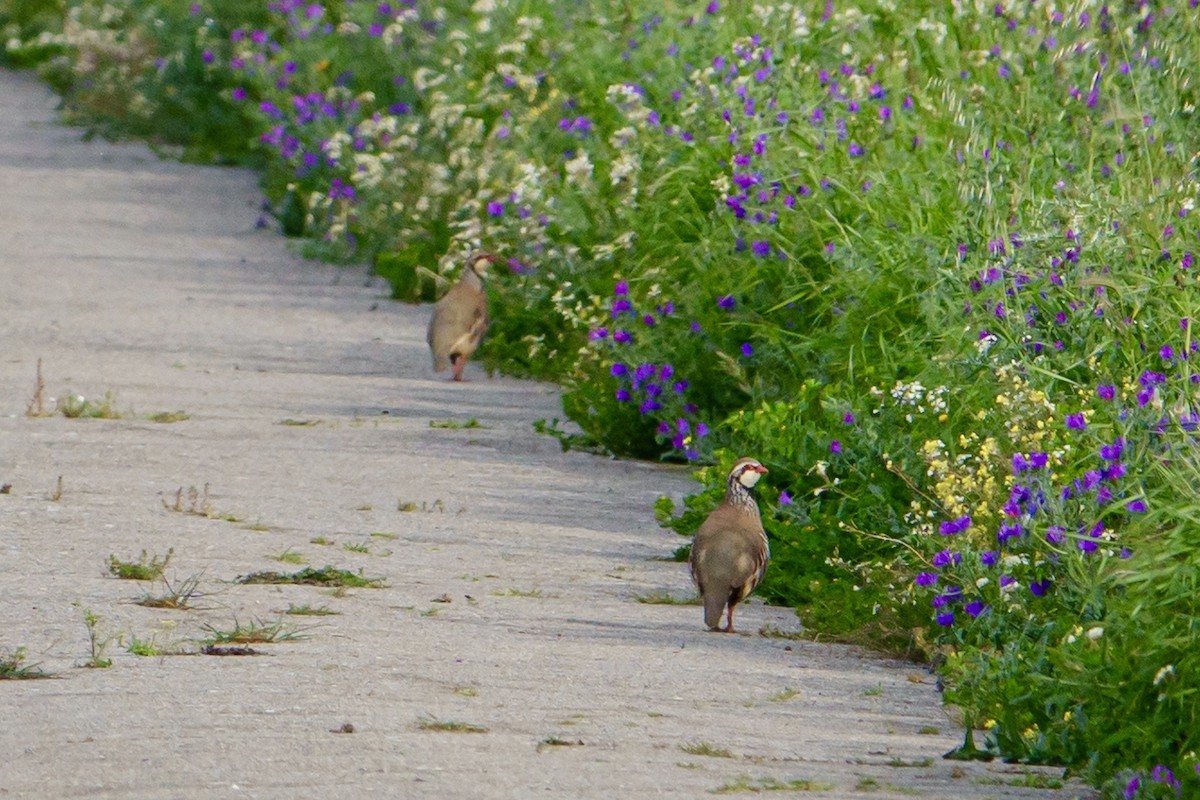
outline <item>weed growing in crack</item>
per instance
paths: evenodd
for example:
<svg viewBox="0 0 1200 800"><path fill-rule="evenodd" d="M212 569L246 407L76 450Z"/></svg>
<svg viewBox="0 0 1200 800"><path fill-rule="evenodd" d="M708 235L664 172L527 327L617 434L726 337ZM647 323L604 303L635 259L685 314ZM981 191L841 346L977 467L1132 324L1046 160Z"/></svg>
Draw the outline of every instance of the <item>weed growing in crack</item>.
<svg viewBox="0 0 1200 800"><path fill-rule="evenodd" d="M104 669L112 666L112 659L105 656L105 652L110 643L119 637L115 636L105 636L100 633L99 628L101 617L91 609L83 606L77 601L73 605L82 611L84 623L88 633L90 652L90 657L83 665L88 668Z"/></svg>
<svg viewBox="0 0 1200 800"><path fill-rule="evenodd" d="M770 777L753 780L747 775L742 775L733 781L723 785L712 791L713 794L756 793L771 791L796 792L803 791L826 792L836 788L831 784L824 784L805 779L799 779L782 782Z"/></svg>
<svg viewBox="0 0 1200 800"><path fill-rule="evenodd" d="M173 548L170 548L166 555L160 558L157 554L153 555L148 555L146 550L141 551L137 561L123 561L112 554L109 558L109 573L120 579L147 581L152 581L163 577L163 572L173 556Z"/></svg>
<svg viewBox="0 0 1200 800"><path fill-rule="evenodd" d="M524 590L510 588L502 591L491 592L493 596L502 597L514 597L537 598L545 597L540 589Z"/></svg>
<svg viewBox="0 0 1200 800"><path fill-rule="evenodd" d="M386 579L364 577L361 572L356 573L346 570L326 566L319 569L308 567L291 574L268 571L261 571L237 578L236 582L242 584L290 584L361 588L384 588Z"/></svg>
<svg viewBox="0 0 1200 800"><path fill-rule="evenodd" d="M11 651L0 651L0 680L26 680L51 678L55 676L41 670L38 664L26 664L26 650L23 646Z"/></svg>
<svg viewBox="0 0 1200 800"><path fill-rule="evenodd" d="M290 604L288 608L281 613L289 615L300 616L321 616L340 615L341 612L332 610L325 606L315 607L307 604L303 605Z"/></svg>
<svg viewBox="0 0 1200 800"><path fill-rule="evenodd" d="M184 411L178 410L171 412L160 412L149 415L148 419L154 422L164 424L169 424L190 420L190 415Z"/></svg>
<svg viewBox="0 0 1200 800"><path fill-rule="evenodd" d="M129 642L125 645L127 652L133 655L144 657L157 657L188 654L186 650L179 643L162 644L152 637L145 640L139 639L135 636L131 636Z"/></svg>
<svg viewBox="0 0 1200 800"><path fill-rule="evenodd" d="M75 395L68 391L56 404L56 410L65 417L72 419L86 418L105 419L121 419L124 415L116 407L116 397L114 392L109 389L101 400L97 401L90 400L82 395Z"/></svg>
<svg viewBox="0 0 1200 800"><path fill-rule="evenodd" d="M180 583L173 585L163 576L162 581L165 590L160 594L154 595L147 592L140 598L134 602L138 605L145 607L178 610L193 610L197 608L191 603L194 599L205 596L197 590L202 574L198 573L191 576Z"/></svg>
<svg viewBox="0 0 1200 800"><path fill-rule="evenodd" d="M235 619L233 629L221 629L207 623L204 628L210 635L203 641L207 645L236 644L240 645L296 641L310 637L301 631L282 622L268 623L256 619L244 625Z"/></svg>
<svg viewBox="0 0 1200 800"><path fill-rule="evenodd" d="M418 730L427 731L462 733L488 733L488 728L471 723L451 720L441 720L431 717L419 719L417 726Z"/></svg>
<svg viewBox="0 0 1200 800"><path fill-rule="evenodd" d="M279 553L268 556L270 558L279 562L288 564L301 565L305 564L306 560L301 553L289 549Z"/></svg>
<svg viewBox="0 0 1200 800"><path fill-rule="evenodd" d="M688 754L693 755L720 758L734 758L733 754L728 750L723 748L719 748L704 742L695 742L681 745L680 750Z"/></svg>

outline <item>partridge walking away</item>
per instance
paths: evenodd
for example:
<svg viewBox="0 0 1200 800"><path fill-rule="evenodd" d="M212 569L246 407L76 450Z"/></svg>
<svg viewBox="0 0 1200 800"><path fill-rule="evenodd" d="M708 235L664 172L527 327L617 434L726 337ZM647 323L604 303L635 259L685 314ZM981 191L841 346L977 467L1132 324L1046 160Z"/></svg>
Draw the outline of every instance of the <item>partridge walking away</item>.
<svg viewBox="0 0 1200 800"><path fill-rule="evenodd" d="M479 346L489 324L487 301L484 284L488 266L496 259L490 253L474 252L467 257L460 279L435 305L427 333L427 342L431 351L434 371L438 373L453 368L453 380L461 382L466 362Z"/></svg>

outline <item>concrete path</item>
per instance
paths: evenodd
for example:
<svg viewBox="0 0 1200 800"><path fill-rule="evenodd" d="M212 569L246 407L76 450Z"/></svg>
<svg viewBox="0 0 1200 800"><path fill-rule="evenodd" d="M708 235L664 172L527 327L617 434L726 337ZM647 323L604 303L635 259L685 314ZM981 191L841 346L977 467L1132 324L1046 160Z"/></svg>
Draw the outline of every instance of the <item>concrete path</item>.
<svg viewBox="0 0 1200 800"><path fill-rule="evenodd" d="M638 603L639 596L692 594L684 566L664 560L683 540L653 522L652 500L689 490L686 472L568 452L531 430L532 420L561 415L554 387L471 373L459 386L432 377L422 336L429 309L395 304L363 271L303 262L276 234L254 230L258 198L252 173L162 162L141 146L81 141L81 132L57 125L50 93L29 76L0 72L0 484L12 485L0 497L0 656L20 647L56 679L0 682L0 798L681 798L776 789L820 797L1059 798L1088 796L1079 783L1048 790L1058 771L941 760L961 739L925 669L848 648L779 637L707 634L697 606ZM278 555L384 579L387 588L244 585L234 579L261 570L301 570ZM170 555L165 577L177 588L196 578L195 611L145 607L133 601L167 593L164 585L109 576L109 557L135 562ZM208 636L258 627L286 640L251 646L258 656L134 655L132 645L195 652ZM41 358L46 411L69 395L99 404L109 392L117 420L27 416ZM744 630L796 632L800 623L792 612L751 603L739 615ZM111 668L89 669L88 611ZM433 421L473 419L480 428L431 427ZM305 605L337 615L285 615Z"/></svg>

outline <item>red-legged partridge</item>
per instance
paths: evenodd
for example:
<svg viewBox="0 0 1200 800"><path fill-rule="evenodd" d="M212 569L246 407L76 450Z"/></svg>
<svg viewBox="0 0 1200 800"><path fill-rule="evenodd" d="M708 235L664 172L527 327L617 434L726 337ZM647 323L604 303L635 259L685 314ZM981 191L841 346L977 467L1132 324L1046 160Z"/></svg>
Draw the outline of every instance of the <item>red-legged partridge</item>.
<svg viewBox="0 0 1200 800"><path fill-rule="evenodd" d="M750 491L767 469L754 458L742 458L734 464L728 475L726 495L722 503L706 519L694 536L690 559L691 574L703 600L705 624L711 629L734 633L733 618L735 606L749 595L763 578L769 558L769 547L757 504ZM727 625L723 630L719 627L722 613L727 607Z"/></svg>
<svg viewBox="0 0 1200 800"><path fill-rule="evenodd" d="M435 305L427 333L427 341L431 350L434 371L439 373L452 368L454 381L461 381L467 360L476 350L481 342L489 324L487 300L483 282L489 265L495 260L495 256L482 252L474 252L467 257L460 279Z"/></svg>

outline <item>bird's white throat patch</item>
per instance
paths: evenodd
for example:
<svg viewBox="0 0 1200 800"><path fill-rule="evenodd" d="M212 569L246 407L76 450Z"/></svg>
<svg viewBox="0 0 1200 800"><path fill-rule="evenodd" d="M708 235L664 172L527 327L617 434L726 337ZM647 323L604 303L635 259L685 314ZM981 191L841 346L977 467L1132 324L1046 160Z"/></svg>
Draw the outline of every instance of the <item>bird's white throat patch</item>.
<svg viewBox="0 0 1200 800"><path fill-rule="evenodd" d="M752 467L748 467L741 472L738 478L739 483L748 488L754 487L761 477L761 473Z"/></svg>

